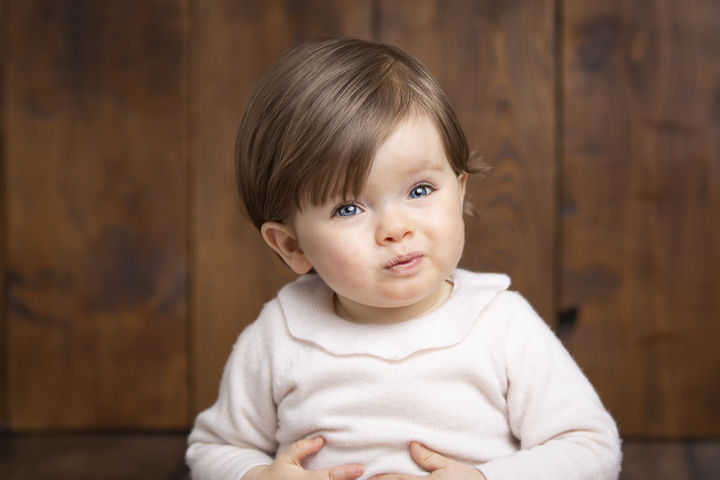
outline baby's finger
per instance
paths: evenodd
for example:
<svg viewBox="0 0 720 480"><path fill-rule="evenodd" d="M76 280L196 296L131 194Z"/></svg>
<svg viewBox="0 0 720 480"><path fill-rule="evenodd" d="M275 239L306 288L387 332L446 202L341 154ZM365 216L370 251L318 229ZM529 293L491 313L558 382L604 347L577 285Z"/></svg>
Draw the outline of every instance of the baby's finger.
<svg viewBox="0 0 720 480"><path fill-rule="evenodd" d="M354 465L348 465L313 471L311 474L311 480L354 480L362 476L364 469L362 465L356 464Z"/></svg>
<svg viewBox="0 0 720 480"><path fill-rule="evenodd" d="M291 463L296 465L300 465L302 459L319 451L324 446L324 439L321 437L314 437L316 438L303 439L295 442L284 452L279 456L277 460L281 460L282 463Z"/></svg>
<svg viewBox="0 0 720 480"><path fill-rule="evenodd" d="M410 450L412 458L423 468L431 472L448 466L451 461L445 457L417 442L411 442Z"/></svg>

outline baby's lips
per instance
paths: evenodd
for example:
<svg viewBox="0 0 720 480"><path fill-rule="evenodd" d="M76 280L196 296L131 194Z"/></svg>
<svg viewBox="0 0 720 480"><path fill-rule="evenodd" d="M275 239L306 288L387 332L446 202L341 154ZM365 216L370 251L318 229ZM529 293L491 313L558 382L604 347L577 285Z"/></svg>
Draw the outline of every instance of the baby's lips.
<svg viewBox="0 0 720 480"><path fill-rule="evenodd" d="M414 252L406 254L395 257L389 261L384 265L384 268L388 269L396 266L402 264L411 262L416 259L423 256L420 252Z"/></svg>

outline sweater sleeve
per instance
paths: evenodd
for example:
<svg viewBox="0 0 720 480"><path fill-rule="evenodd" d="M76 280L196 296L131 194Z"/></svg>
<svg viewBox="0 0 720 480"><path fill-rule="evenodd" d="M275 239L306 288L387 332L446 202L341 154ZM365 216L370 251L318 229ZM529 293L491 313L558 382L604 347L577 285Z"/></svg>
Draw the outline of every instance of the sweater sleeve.
<svg viewBox="0 0 720 480"><path fill-rule="evenodd" d="M277 421L272 392L271 368L272 358L262 334L262 327L257 322L247 327L237 340L224 370L218 398L214 405L198 415L189 437L186 459L194 480L239 480L252 468L259 465L269 465L277 447L275 435Z"/></svg>
<svg viewBox="0 0 720 480"><path fill-rule="evenodd" d="M572 480L616 480L619 474L621 454L619 437L615 423L603 406L596 392L570 355L554 334L520 295L509 292L502 295L508 323L506 334L505 364L508 384L506 397L510 429L519 442L520 450L511 456L493 460L478 467L489 480L523 479Z"/></svg>

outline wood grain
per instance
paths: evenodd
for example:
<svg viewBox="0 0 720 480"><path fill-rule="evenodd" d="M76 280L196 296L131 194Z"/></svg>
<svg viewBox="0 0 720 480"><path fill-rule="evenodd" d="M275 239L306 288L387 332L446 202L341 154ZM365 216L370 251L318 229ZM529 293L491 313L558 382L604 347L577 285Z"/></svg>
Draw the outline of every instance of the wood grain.
<svg viewBox="0 0 720 480"><path fill-rule="evenodd" d="M0 108L1 240L3 281L0 352L0 419L15 429L72 428L182 428L216 397L221 369L239 332L293 275L264 245L255 229L241 215L235 191L232 152L236 127L249 91L272 62L299 41L327 34L370 36L399 45L424 62L446 89L477 155L494 167L488 178L470 180L468 195L478 215L467 220L467 245L461 266L474 270L503 271L552 326L558 309L564 312L564 340L628 436L717 436L720 432L720 351L713 345L720 334L720 252L720 29L720 4L712 0L659 0L655 2L519 0L236 1L232 0L0 1ZM668 466L680 478L695 478L697 472ZM667 453L680 462L683 450Z"/></svg>
<svg viewBox="0 0 720 480"><path fill-rule="evenodd" d="M461 266L472 270L506 272L511 276L514 288L523 293L547 321L554 323L554 218L555 200L553 34L553 1L489 1L389 0L380 2L381 40L393 43L407 50L425 64L445 89L462 123L472 150L494 168L486 179L471 179L467 194L478 215L466 220L467 240Z"/></svg>
<svg viewBox="0 0 720 480"><path fill-rule="evenodd" d="M3 474L3 480L38 480L42 479L67 480L129 479L136 480L190 480L184 460L184 453L186 446L186 436L181 434L157 434L56 433L51 435L31 434L0 436L0 470Z"/></svg>
<svg viewBox="0 0 720 480"><path fill-rule="evenodd" d="M0 273L0 292L5 292L5 275L7 259L6 254L7 225L6 218L6 181L5 166L6 162L5 153L6 124L5 93L5 42L4 35L0 35ZM4 293L0 298L0 364L4 366L0 370L0 431L7 429L7 406L6 402L7 392L7 370L5 366L7 362L7 333L5 299ZM5 32L7 28L5 0L0 0L0 31Z"/></svg>
<svg viewBox="0 0 720 480"><path fill-rule="evenodd" d="M187 3L167 0L110 2L36 0L6 3L5 109L6 113L7 259L6 282L8 349L7 399L12 429L107 427L124 428L179 428L187 424L186 220L187 206L187 47Z"/></svg>
<svg viewBox="0 0 720 480"><path fill-rule="evenodd" d="M231 346L242 329L256 318L263 304L272 298L281 286L294 278L294 274L264 245L258 232L241 214L234 182L233 150L235 134L246 98L265 70L292 46L301 41L325 35L342 34L368 37L370 33L370 3L350 0L288 2L276 0L269 1L199 0L194 15L192 114L192 243L193 247L192 270L192 411L196 412L210 405L216 397L222 368L229 355Z"/></svg>
<svg viewBox="0 0 720 480"><path fill-rule="evenodd" d="M576 328L566 341L615 416L623 434L659 436L718 435L720 431L720 382L719 322L720 244L720 44L720 3L710 0L650 2L564 1L563 49L565 126L563 173L562 306L579 311Z"/></svg>

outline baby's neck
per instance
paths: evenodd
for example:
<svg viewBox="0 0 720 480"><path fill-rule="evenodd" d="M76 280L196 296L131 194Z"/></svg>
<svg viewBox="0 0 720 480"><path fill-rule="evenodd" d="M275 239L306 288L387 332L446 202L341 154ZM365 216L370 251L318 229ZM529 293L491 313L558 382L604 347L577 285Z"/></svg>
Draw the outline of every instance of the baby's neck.
<svg viewBox="0 0 720 480"><path fill-rule="evenodd" d="M426 298L421 301L411 305L391 308L375 307L358 304L347 299L341 298L336 294L334 297L334 306L336 314L342 318L354 323L369 324L387 324L398 323L413 319L430 312L441 306L450 296L453 289L453 285L449 280L445 280L438 289Z"/></svg>

